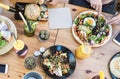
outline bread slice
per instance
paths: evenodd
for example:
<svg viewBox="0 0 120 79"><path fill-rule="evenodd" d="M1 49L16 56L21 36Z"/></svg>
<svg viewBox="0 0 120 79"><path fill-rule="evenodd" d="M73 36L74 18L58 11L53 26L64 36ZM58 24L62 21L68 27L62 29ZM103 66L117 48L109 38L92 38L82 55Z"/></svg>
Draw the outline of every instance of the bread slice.
<svg viewBox="0 0 120 79"><path fill-rule="evenodd" d="M40 15L41 10L39 6L36 4L29 4L27 5L26 5L24 14L27 19L32 20L37 20L37 19Z"/></svg>
<svg viewBox="0 0 120 79"><path fill-rule="evenodd" d="M1 30L1 34L2 36L5 40L10 41L12 36L11 32L7 30Z"/></svg>

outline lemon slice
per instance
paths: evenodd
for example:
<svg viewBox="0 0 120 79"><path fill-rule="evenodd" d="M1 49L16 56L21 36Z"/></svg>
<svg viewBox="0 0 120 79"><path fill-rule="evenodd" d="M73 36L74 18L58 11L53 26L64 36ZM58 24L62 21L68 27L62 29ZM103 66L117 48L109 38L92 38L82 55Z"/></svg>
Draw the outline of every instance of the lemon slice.
<svg viewBox="0 0 120 79"><path fill-rule="evenodd" d="M101 71L99 73L100 79L104 79L105 78L104 73L105 72Z"/></svg>
<svg viewBox="0 0 120 79"><path fill-rule="evenodd" d="M20 50L24 48L24 42L21 40L16 40L14 43L14 47L16 50Z"/></svg>

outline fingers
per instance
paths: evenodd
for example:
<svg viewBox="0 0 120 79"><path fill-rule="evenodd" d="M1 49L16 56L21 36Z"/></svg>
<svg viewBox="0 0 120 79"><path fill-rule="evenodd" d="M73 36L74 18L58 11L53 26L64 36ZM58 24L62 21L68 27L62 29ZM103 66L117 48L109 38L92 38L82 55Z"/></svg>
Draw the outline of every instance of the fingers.
<svg viewBox="0 0 120 79"><path fill-rule="evenodd" d="M114 24L118 22L118 20L115 20L108 23L109 24Z"/></svg>
<svg viewBox="0 0 120 79"><path fill-rule="evenodd" d="M96 10L100 15L102 11L102 4L99 4L96 8Z"/></svg>
<svg viewBox="0 0 120 79"><path fill-rule="evenodd" d="M102 4L101 0L91 0L90 3L91 3L91 7L93 7L97 12L101 13L102 11Z"/></svg>
<svg viewBox="0 0 120 79"><path fill-rule="evenodd" d="M91 7L95 8L95 4L91 3Z"/></svg>
<svg viewBox="0 0 120 79"><path fill-rule="evenodd" d="M119 15L115 17L108 21L108 24L119 24L120 22L120 13Z"/></svg>
<svg viewBox="0 0 120 79"><path fill-rule="evenodd" d="M108 24L118 24L120 20L118 19L113 20L113 19L109 21Z"/></svg>
<svg viewBox="0 0 120 79"><path fill-rule="evenodd" d="M56 5L59 1L57 0L47 0L48 4L52 5Z"/></svg>

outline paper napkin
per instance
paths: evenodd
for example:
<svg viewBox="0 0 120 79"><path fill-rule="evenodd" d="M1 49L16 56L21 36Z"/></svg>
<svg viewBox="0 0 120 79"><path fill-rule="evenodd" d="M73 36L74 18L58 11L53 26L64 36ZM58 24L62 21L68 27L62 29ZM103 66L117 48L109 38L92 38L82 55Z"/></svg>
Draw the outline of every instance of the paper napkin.
<svg viewBox="0 0 120 79"><path fill-rule="evenodd" d="M69 7L66 7L62 8L58 8L48 9L48 17L49 15L48 20L50 28L51 29L56 29L69 28L72 26L72 21L71 12Z"/></svg>

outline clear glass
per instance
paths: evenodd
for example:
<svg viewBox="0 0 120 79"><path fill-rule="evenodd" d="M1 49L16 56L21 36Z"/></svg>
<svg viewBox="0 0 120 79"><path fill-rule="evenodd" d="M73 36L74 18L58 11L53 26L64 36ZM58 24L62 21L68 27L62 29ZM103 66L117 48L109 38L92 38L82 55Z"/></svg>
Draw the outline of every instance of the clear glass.
<svg viewBox="0 0 120 79"><path fill-rule="evenodd" d="M39 39L40 41L44 41L49 39L50 33L46 30L41 30L39 33Z"/></svg>
<svg viewBox="0 0 120 79"><path fill-rule="evenodd" d="M36 24L32 24L30 25L31 27L31 31L30 31L28 26L26 25L24 25L24 34L29 37L30 37L34 36L36 28Z"/></svg>

